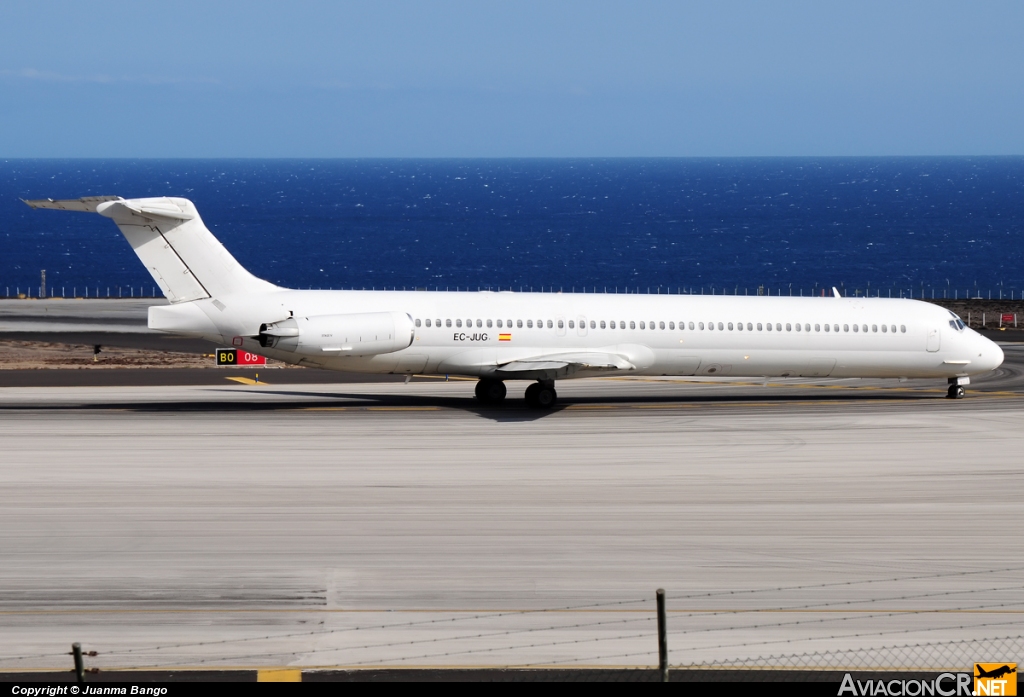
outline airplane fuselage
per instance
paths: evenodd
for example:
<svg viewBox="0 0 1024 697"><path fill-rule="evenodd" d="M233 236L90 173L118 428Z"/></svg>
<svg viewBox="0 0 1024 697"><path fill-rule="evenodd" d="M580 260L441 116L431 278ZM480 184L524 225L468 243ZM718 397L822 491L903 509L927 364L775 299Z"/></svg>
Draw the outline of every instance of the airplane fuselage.
<svg viewBox="0 0 1024 697"><path fill-rule="evenodd" d="M189 303L202 310L211 324L204 333L188 332L215 341L231 343L282 361L337 370L384 373L419 373L533 379L533 374L501 374L501 366L520 360L590 352L621 356L632 366L623 372L638 375L692 375L917 378L965 377L993 370L1004 358L998 346L957 321L954 314L936 305L914 300L892 299L487 292L362 291L318 291L284 290L263 295L220 299L222 310L206 299ZM409 347L378 355L300 355L261 346L255 338L261 325L287 318L397 311L408 314L414 324ZM559 379L608 374L608 370L575 369L550 376ZM158 316L152 328L163 328Z"/></svg>

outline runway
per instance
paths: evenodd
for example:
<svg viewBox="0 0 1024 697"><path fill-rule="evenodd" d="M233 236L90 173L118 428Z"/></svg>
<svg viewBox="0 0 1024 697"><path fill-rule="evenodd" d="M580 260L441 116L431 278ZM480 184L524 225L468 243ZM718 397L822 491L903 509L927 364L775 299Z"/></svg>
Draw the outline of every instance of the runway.
<svg viewBox="0 0 1024 697"><path fill-rule="evenodd" d="M1024 357L1018 347L1006 347L1008 362L997 374L975 383L964 401L943 400L944 385L866 381L771 383L680 380L593 380L559 383L561 409L537 413L514 401L501 409L476 407L470 381L318 385L242 384L154 387L0 388L0 438L4 487L0 487L0 669L69 667L68 644L79 640L99 667L596 665L635 666L657 663L653 591L664 586L669 597L670 659L676 664L777 665L806 652L805 664L854 648L874 650L860 656L904 655L889 646L942 645L918 660L960 668L977 647L1024 634L1023 508ZM958 654L951 642L974 642Z"/></svg>

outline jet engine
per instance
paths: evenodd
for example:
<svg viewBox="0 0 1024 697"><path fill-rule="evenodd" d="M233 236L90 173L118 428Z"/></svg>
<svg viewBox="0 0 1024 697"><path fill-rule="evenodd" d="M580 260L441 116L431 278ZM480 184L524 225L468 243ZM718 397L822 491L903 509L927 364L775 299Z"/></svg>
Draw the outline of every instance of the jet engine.
<svg viewBox="0 0 1024 697"><path fill-rule="evenodd" d="M303 317L295 317L273 323L261 324L258 339L262 347L308 355L322 356L339 355L365 356L390 353L404 349L411 345L414 338L414 326L412 318L408 314L399 312L376 312Z"/></svg>

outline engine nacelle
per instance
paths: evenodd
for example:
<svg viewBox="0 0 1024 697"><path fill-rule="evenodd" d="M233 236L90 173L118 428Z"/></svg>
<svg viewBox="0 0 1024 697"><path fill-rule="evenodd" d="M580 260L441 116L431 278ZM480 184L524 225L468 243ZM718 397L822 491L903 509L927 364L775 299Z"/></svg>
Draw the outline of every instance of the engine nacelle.
<svg viewBox="0 0 1024 697"><path fill-rule="evenodd" d="M258 337L262 347L314 356L363 356L383 354L398 351L410 346L414 338L414 326L412 318L408 314L399 312L376 312L289 318L282 321L261 325Z"/></svg>

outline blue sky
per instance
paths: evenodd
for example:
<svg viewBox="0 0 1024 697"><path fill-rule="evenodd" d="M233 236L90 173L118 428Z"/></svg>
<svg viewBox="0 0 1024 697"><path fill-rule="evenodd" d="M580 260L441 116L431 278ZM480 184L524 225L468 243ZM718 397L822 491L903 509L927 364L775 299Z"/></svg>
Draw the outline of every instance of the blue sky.
<svg viewBox="0 0 1024 697"><path fill-rule="evenodd" d="M238 2L5 2L0 6L0 157L492 157L838 155L1024 155L1024 2L556 2Z"/></svg>

